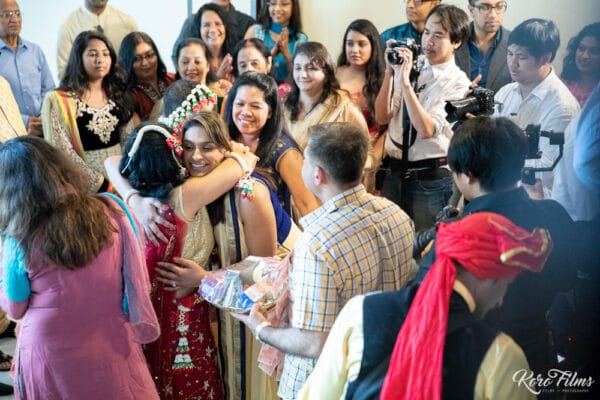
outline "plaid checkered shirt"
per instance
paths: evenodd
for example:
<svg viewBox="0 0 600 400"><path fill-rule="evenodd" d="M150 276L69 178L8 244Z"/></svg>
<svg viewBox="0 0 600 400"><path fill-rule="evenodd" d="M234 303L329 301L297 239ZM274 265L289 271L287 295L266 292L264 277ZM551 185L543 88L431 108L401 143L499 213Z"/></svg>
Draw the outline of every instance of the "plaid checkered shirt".
<svg viewBox="0 0 600 400"><path fill-rule="evenodd" d="M317 331L329 331L342 308L351 297L373 291L398 289L407 283L412 266L412 246L414 231L413 222L398 206L386 199L368 194L361 184L330 199L318 209L300 220L305 230L296 244L290 277L290 290L293 303L291 325L295 328ZM280 382L278 395L285 399L294 399L313 369L317 359L286 354L283 374Z"/></svg>

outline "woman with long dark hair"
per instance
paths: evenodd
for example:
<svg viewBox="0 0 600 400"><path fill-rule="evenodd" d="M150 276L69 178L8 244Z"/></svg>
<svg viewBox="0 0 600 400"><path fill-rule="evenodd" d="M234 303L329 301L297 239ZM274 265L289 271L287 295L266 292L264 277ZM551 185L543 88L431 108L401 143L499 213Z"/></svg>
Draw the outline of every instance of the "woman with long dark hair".
<svg viewBox="0 0 600 400"><path fill-rule="evenodd" d="M132 116L134 116L133 102L126 88L124 70L118 65L116 52L106 37L97 31L84 31L75 38L65 72L58 88L46 96L42 109L42 117L44 129L44 137L53 145L67 152L71 158L85 174L90 192L106 191L109 187L109 181L105 176L103 161L111 155L120 155L121 148L133 126Z"/></svg>
<svg viewBox="0 0 600 400"><path fill-rule="evenodd" d="M287 132L284 125L283 108L280 101L278 89L274 79L267 75L254 72L246 72L237 78L230 92L225 110L225 119L232 139L245 145L260 158L258 166L264 168L276 183L276 190L281 204L289 214L293 215L292 203L302 217L317 208L318 203L315 197L306 187L302 179L301 172L303 161L301 150Z"/></svg>
<svg viewBox="0 0 600 400"><path fill-rule="evenodd" d="M160 323L162 335L158 340L145 346L145 354L159 393L163 399L180 398L224 398L223 386L219 369L217 348L210 329L210 307L195 291L185 287L178 287L174 280L164 285L155 271L160 261L174 262L178 256L193 260L198 266L207 266L215 244L211 223L204 199L211 200L228 190L236 179L231 179L229 185L213 185L218 176L207 179L203 178L224 160L227 152L203 136L200 144L190 141L183 130L183 140L171 133L165 124L143 123L136 128L125 147L119 165L119 171L132 188L127 192L145 198L153 198L165 204L159 213L172 227L160 226L161 232L167 237L167 241L147 241L145 247L146 262L152 285L151 298ZM203 112L215 117L206 125L217 131L224 125L217 115L211 112ZM239 171L219 180L224 184L231 177L239 177ZM128 201L134 195L126 195ZM186 179L186 171L191 175ZM271 247L275 248L274 238ZM173 398L172 393L179 394ZM224 144L230 146L225 139Z"/></svg>
<svg viewBox="0 0 600 400"><path fill-rule="evenodd" d="M152 197L165 203L160 214L172 227L159 227L168 240L164 242L146 242L146 260L153 285L152 299L161 324L162 338L146 347L146 355L160 394L167 397L171 389L191 398L222 398L216 350L210 329L209 306L196 292L202 278L208 273L204 268L216 265L224 268L250 255L271 256L275 254L277 239L274 213L268 190L265 186L253 180L252 197L248 198L241 186L230 189L234 184L231 178L239 175L223 174L226 170L231 172L231 164L224 171L222 164L232 149L225 125L216 112L202 111L191 116L180 131L182 144L172 145L180 140L169 133L165 126L153 124L142 125L133 133L120 161L119 170L135 195L125 195L128 200ZM239 341L240 333L238 323L226 313L222 315L222 328L219 338L220 345L227 354L223 366L223 376L231 398L238 398L244 389L241 377L233 372L246 364L239 351L246 346ZM247 151L230 157L251 161L257 159ZM210 257L216 244L219 260ZM183 165L191 176L184 178L181 173ZM178 358L182 360L188 359L191 364L176 363ZM188 344L186 349L179 348L182 341ZM115 178L118 187L123 188L119 180Z"/></svg>
<svg viewBox="0 0 600 400"><path fill-rule="evenodd" d="M374 163L371 170L365 174L364 182L368 192L373 192L375 188L375 173L382 160L383 154L384 133L387 125L379 125L375 120L374 103L382 84L385 71L384 53L379 34L373 23L365 19L359 19L350 23L343 37L342 50L338 59L336 75L342 89L347 91L351 100L361 109L367 123L369 130L370 143L373 149Z"/></svg>
<svg viewBox="0 0 600 400"><path fill-rule="evenodd" d="M293 59L293 80L292 89L285 100L286 113L290 122L290 133L302 150L306 146L308 139L308 129L314 125L327 122L349 122L359 125L368 135L368 128L362 113L349 98L346 93L340 89L340 85L335 75L335 67L327 49L319 42L306 42L297 46Z"/></svg>
<svg viewBox="0 0 600 400"><path fill-rule="evenodd" d="M600 21L586 26L573 38L569 42L567 48L567 54L563 61L563 69L560 76L582 107L591 92L600 80Z"/></svg>
<svg viewBox="0 0 600 400"><path fill-rule="evenodd" d="M206 45L208 49L207 58L210 69L218 79L225 79L233 82L231 54L236 44L235 39L235 30L228 15L223 8L216 4L212 3L207 3L202 6L195 15L187 30L183 28L173 47L173 62L177 65L177 50L184 39L189 38L197 38L202 40Z"/></svg>
<svg viewBox="0 0 600 400"><path fill-rule="evenodd" d="M20 399L68 398L73 399L159 399L158 395L145 361L140 344L151 342L159 336L159 327L149 296L150 286L135 222L116 201L88 193L88 179L64 152L53 147L41 138L25 136L9 140L0 146L0 234L3 244L3 279L0 292L0 305L14 320L21 320L22 326L16 348L14 387Z"/></svg>
<svg viewBox="0 0 600 400"><path fill-rule="evenodd" d="M258 23L249 28L244 38L257 38L265 42L270 50L273 61L273 69L277 82L280 83L287 81L292 62L292 58L297 44L306 42L308 38L302 31L300 4L298 0L271 0L263 3L260 14L257 19Z"/></svg>
<svg viewBox="0 0 600 400"><path fill-rule="evenodd" d="M168 72L155 43L149 35L143 32L132 32L125 36L119 50L119 61L127 73L127 87L135 102L135 111L142 120L156 120L162 113L162 98L167 88L175 79L174 74Z"/></svg>

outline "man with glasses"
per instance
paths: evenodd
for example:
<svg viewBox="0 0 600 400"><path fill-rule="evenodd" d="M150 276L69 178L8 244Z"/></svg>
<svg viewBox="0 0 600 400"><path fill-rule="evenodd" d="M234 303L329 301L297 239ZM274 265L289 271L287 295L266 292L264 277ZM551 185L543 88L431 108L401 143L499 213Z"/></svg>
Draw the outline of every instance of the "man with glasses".
<svg viewBox="0 0 600 400"><path fill-rule="evenodd" d="M406 14L409 22L387 29L381 35L384 47L389 39L393 39L397 41L408 38L411 38L416 40L418 44L421 44L421 38L425 25L425 20L429 12L436 6L440 4L441 0L403 0L406 4Z"/></svg>
<svg viewBox="0 0 600 400"><path fill-rule="evenodd" d="M18 3L14 0L0 0L0 74L9 82L20 111L23 122L29 135L42 136L42 123L40 115L43 100L46 93L54 89L55 85L43 51L39 46L20 37L22 25L22 16Z"/></svg>
<svg viewBox="0 0 600 400"><path fill-rule="evenodd" d="M509 31L502 26L503 20L507 6L507 2L503 0L469 0L468 8L473 20L470 26L470 38L456 51L456 64L473 80L480 76L479 85L497 92L499 88L511 82L512 80L505 61L507 52Z"/></svg>
<svg viewBox="0 0 600 400"><path fill-rule="evenodd" d="M57 55L57 65L59 78L61 77L66 67L73 41L78 34L84 31L91 30L96 30L105 35L117 51L120 47L121 42L126 35L134 31L138 31L138 27L134 18L117 9L112 7L107 4L108 0L85 0L84 5L79 8L67 16L59 32Z"/></svg>

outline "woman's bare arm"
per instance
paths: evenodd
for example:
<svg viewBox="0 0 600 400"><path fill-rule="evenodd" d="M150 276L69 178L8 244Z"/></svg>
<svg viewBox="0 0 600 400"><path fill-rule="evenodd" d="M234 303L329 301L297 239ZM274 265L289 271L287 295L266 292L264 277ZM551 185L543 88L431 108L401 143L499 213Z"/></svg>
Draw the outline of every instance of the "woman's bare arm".
<svg viewBox="0 0 600 400"><path fill-rule="evenodd" d="M254 197L252 201L242 198L240 201L240 213L243 225L245 241L250 255L259 256L274 256L277 249L277 233L276 222L273 207L271 203L268 190L261 182L255 181L253 187Z"/></svg>

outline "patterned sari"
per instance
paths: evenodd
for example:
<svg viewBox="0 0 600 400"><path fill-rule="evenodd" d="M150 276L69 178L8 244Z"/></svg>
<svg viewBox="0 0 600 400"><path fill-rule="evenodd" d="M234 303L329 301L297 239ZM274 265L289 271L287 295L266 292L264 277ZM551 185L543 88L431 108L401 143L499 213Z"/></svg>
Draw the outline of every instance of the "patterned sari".
<svg viewBox="0 0 600 400"><path fill-rule="evenodd" d="M161 336L157 341L145 346L145 354L154 380L162 400L183 400L210 399L219 400L224 398L215 342L210 327L210 305L196 293L176 300L173 292L165 291L160 283L156 280L156 263L160 261L171 261L178 256L189 258L202 265L206 264L214 246L214 241L206 208L200 209L193 218L187 219L181 211L181 185L175 191L173 200L175 212L170 209L164 213L163 218L175 225L175 229L168 229L161 226L161 230L169 240L158 245L147 242L145 251L147 264L152 286L151 296L161 327Z"/></svg>

